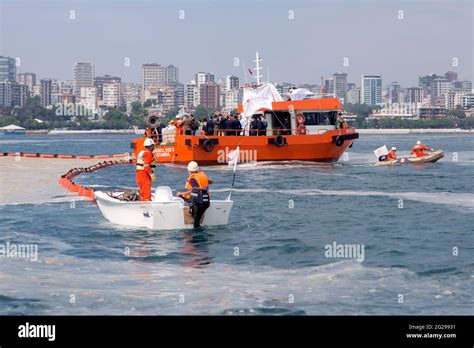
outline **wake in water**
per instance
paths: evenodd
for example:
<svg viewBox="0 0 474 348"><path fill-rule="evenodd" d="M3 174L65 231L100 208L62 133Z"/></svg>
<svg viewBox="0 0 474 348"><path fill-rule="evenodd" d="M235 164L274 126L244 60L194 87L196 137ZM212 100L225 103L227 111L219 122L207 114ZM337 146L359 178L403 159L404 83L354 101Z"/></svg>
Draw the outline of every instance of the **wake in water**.
<svg viewBox="0 0 474 348"><path fill-rule="evenodd" d="M251 189L234 188L233 190L237 192L248 193L270 193L303 196L315 196L319 195L332 196L379 196L388 197L396 199L403 199L428 203L452 205L464 207L474 211L474 194L470 193L435 192L397 192L375 191L363 191L341 190L328 190L312 188L287 190L277 190L261 188L249 188ZM230 189L217 189L213 192L224 192Z"/></svg>
<svg viewBox="0 0 474 348"><path fill-rule="evenodd" d="M468 285L464 284L454 297L451 284L417 276L414 272L396 268L371 268L356 262L344 261L321 266L296 269L278 269L267 266L255 266L215 264L205 269L179 266L165 263L152 263L139 261L119 262L58 256L46 258L37 263L26 265L18 261L2 262L0 276L1 314L135 314L268 314L272 313L297 314L396 314L415 312L426 314L439 314L443 313L472 314L472 310L457 302L468 294ZM397 296L401 291L410 299L407 305L397 304ZM72 293L77 300L76 304L68 303ZM13 291L10 284L14 284L19 291ZM26 273L22 270L25 266L32 271ZM38 282L44 286L37 288ZM108 274L105 278L100 274Z"/></svg>

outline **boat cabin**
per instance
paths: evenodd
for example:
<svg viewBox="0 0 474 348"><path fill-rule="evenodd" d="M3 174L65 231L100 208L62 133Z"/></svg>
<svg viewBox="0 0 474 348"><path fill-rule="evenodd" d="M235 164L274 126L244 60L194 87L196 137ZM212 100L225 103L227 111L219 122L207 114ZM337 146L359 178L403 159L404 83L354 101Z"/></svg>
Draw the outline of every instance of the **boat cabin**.
<svg viewBox="0 0 474 348"><path fill-rule="evenodd" d="M322 99L315 99L275 102L272 103L272 110L266 109L261 109L251 117L259 117L267 122L267 136L283 135L312 134L321 134L331 130L337 129L337 124L338 114L342 111L342 106L337 98L326 98Z"/></svg>

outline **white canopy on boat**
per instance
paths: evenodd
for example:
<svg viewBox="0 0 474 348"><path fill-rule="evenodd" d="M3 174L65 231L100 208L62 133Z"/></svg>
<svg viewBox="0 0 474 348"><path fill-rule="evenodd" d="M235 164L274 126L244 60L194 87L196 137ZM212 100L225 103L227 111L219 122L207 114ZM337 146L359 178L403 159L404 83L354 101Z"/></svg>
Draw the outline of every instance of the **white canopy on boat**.
<svg viewBox="0 0 474 348"><path fill-rule="evenodd" d="M315 94L312 92L306 89L302 88L297 88L292 90L288 93L292 101L293 100L300 100L313 98Z"/></svg>
<svg viewBox="0 0 474 348"><path fill-rule="evenodd" d="M255 113L259 110L263 108L272 110L272 101L283 101L283 99L278 91L274 85L270 83L264 83L258 86L248 86L244 88L243 95L243 100L242 104L243 108L243 116L248 119Z"/></svg>

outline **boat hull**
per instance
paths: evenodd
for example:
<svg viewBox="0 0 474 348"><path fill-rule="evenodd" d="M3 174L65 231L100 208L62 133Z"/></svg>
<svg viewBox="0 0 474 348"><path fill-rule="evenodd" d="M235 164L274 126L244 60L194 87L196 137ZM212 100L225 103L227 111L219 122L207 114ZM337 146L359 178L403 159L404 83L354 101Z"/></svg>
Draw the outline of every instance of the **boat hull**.
<svg viewBox="0 0 474 348"><path fill-rule="evenodd" d="M410 163L414 164L419 163L433 163L444 157L444 152L441 150L437 150L426 156L418 157L408 157L405 162L406 163Z"/></svg>
<svg viewBox="0 0 474 348"><path fill-rule="evenodd" d="M189 214L189 209L181 198L175 198L167 202L161 202L151 201L143 202L141 201L129 202L122 201L112 197L108 193L101 191L95 191L95 197L100 210L105 219L113 223L121 225L158 230L193 229L192 219ZM233 201L223 200L211 200L210 206L205 213L201 223L202 226L213 226L226 225L228 222Z"/></svg>
<svg viewBox="0 0 474 348"><path fill-rule="evenodd" d="M196 161L200 164L207 165L227 164L226 156L229 152L235 150L238 145L240 149L240 162L245 163L261 161L292 161L290 160L325 162L336 162L348 147L352 145L353 141L358 138L358 134L352 129L346 130L331 130L322 134L300 135L283 135L284 146L277 146L275 136L190 136L176 135L176 144L155 146L154 152L157 163L170 163L185 164L191 161ZM137 138L131 144L136 156L143 148L144 138ZM212 150L206 149L206 143L212 143Z"/></svg>

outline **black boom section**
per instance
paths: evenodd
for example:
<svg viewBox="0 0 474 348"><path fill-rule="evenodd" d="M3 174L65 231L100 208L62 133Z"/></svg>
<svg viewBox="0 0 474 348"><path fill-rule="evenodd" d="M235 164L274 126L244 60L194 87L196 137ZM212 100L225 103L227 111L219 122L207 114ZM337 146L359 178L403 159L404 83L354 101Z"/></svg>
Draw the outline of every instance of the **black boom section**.
<svg viewBox="0 0 474 348"><path fill-rule="evenodd" d="M215 145L219 144L219 139L215 138L209 138L207 139L199 139L199 145L203 145L206 140L210 141L213 145Z"/></svg>
<svg viewBox="0 0 474 348"><path fill-rule="evenodd" d="M348 133L350 134L337 135L332 137L333 141L336 141L338 137L339 138L345 140L343 141L348 140L357 139L359 138L359 134L357 133Z"/></svg>

